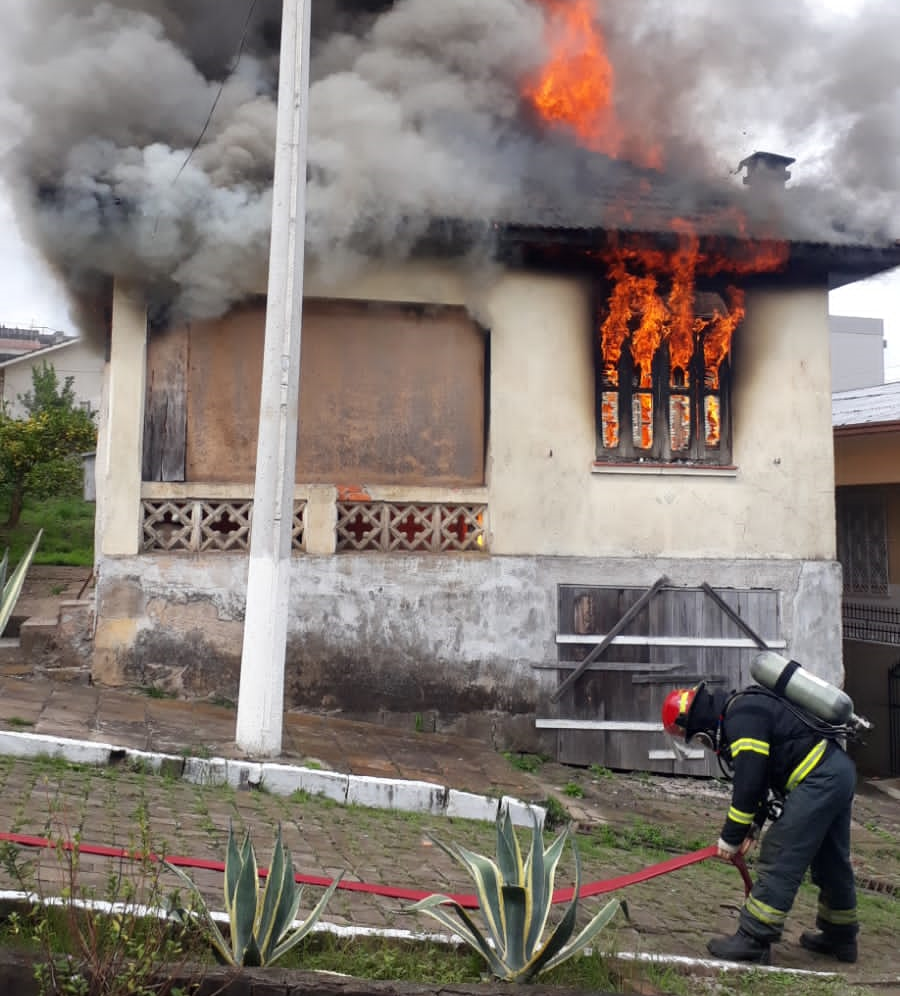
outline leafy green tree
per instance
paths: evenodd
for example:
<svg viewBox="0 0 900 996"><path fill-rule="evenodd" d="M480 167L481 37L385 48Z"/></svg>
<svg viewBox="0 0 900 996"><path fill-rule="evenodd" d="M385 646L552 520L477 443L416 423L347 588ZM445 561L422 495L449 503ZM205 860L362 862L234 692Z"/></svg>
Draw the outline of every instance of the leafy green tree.
<svg viewBox="0 0 900 996"><path fill-rule="evenodd" d="M0 477L9 491L9 514L6 526L13 529L19 522L26 495L36 493L47 496L55 490L71 487L73 480L78 480L79 454L94 449L96 442L96 429L92 414L78 406L70 377L61 387L53 366L46 363L32 370L32 390L19 398L28 413L25 419L12 419L6 411L0 411Z"/></svg>
<svg viewBox="0 0 900 996"><path fill-rule="evenodd" d="M60 386L58 377L53 365L44 360L40 368L32 367L32 390L18 396L18 401L22 404L29 416L33 416L41 411L55 409L75 410L78 406L74 391L74 376L66 377L64 384Z"/></svg>

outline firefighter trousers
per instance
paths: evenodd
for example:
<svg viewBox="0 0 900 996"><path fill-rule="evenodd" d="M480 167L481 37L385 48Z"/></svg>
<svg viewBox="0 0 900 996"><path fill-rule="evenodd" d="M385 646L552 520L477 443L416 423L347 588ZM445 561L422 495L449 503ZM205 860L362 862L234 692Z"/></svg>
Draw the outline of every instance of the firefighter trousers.
<svg viewBox="0 0 900 996"><path fill-rule="evenodd" d="M758 878L740 914L740 929L767 944L779 940L787 917L807 868L820 892L816 925L835 941L852 940L858 931L854 875L850 860L850 823L856 780L855 766L846 753L835 744L830 744L821 762L786 797L781 817L769 827L762 840L756 869Z"/></svg>

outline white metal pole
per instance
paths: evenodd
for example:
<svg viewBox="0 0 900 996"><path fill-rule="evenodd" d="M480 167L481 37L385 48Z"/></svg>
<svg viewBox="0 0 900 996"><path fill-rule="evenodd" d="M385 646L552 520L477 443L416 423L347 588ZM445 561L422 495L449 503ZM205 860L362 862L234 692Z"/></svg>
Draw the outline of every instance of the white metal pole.
<svg viewBox="0 0 900 996"><path fill-rule="evenodd" d="M289 598L298 416L303 289L311 0L284 0L283 10L272 223L262 385L246 607L236 728L236 745L250 754L271 756L282 753L285 660Z"/></svg>

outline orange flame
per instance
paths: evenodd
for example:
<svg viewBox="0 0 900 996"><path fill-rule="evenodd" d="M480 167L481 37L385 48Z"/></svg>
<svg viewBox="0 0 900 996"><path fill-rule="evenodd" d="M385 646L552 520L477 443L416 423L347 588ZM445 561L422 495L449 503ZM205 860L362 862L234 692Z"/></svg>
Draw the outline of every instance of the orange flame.
<svg viewBox="0 0 900 996"><path fill-rule="evenodd" d="M669 420L671 449L675 452L683 451L689 449L691 441L691 405L690 396L683 394L673 394L670 398L670 415Z"/></svg>
<svg viewBox="0 0 900 996"><path fill-rule="evenodd" d="M616 449L619 445L619 395L617 391L603 391L602 396L602 416L603 446L609 449Z"/></svg>
<svg viewBox="0 0 900 996"><path fill-rule="evenodd" d="M703 341L704 365L707 389L719 391L721 366L730 353L734 333L745 314L745 293L736 287L728 287L729 311L723 315L717 309Z"/></svg>
<svg viewBox="0 0 900 996"><path fill-rule="evenodd" d="M605 39L594 17L595 0L542 0L546 11L550 56L536 80L526 86L526 94L543 120L551 124L569 126L583 145L593 151L620 158L627 153L628 158L643 165L659 169L662 162L661 152L657 147L632 149L615 109L615 74L607 53Z"/></svg>
<svg viewBox="0 0 900 996"><path fill-rule="evenodd" d="M653 363L662 346L667 346L669 357L669 441L672 453L687 451L691 446L692 418L690 395L692 364L702 361L703 408L701 414L705 445L710 448L721 446L721 370L731 351L734 334L745 315L745 292L734 285L726 288L727 307L716 307L710 316L696 315L698 278L777 271L786 261L790 250L786 243L745 239L721 252L710 239L701 241L689 223L676 220L677 246L668 251L647 238L620 236L616 244L598 255L605 262L611 287L607 315L599 331L605 386L619 387L621 359L627 344L633 362L632 439L635 448L650 450L654 444ZM604 392L602 408L603 446L611 451L619 447L618 391ZM668 285L668 294L664 296L661 287Z"/></svg>
<svg viewBox="0 0 900 996"><path fill-rule="evenodd" d="M625 343L629 344L640 389L652 386L652 363L662 344L669 346L669 381L672 388L689 388L691 363L701 343L706 389L719 391L721 366L730 354L733 336L745 315L745 292L733 286L727 287L728 310L716 309L708 319L695 315L697 278L727 274L743 275L778 270L788 258L787 243L745 240L738 245L738 253L717 251L712 243L702 245L691 224L677 219L672 226L678 234L678 246L669 252L640 238L621 238L618 244L600 255L608 267L608 278L612 286L608 304L608 314L600 329L604 383L619 385L618 369ZM664 300L660 288L661 280L670 287Z"/></svg>
<svg viewBox="0 0 900 996"><path fill-rule="evenodd" d="M609 300L609 314L601 329L601 347L604 360L604 380L611 385L619 385L619 362L625 341L630 337L632 357L639 374L639 385L643 388L652 387L652 362L663 340L669 311L657 293L657 279L653 275L640 277L628 272L621 260L611 272L614 288ZM639 321L632 332L635 317Z"/></svg>
<svg viewBox="0 0 900 996"><path fill-rule="evenodd" d="M706 443L707 447L714 448L718 446L721 440L721 408L718 396L714 395L708 395L705 399L705 421Z"/></svg>
<svg viewBox="0 0 900 996"><path fill-rule="evenodd" d="M695 233L684 223L676 221L675 226L681 235L678 248L671 257L672 285L669 297L669 308L672 315L672 321L668 335L670 362L670 384L674 387L690 387L690 366L697 336L702 330L702 321L695 317L696 281L696 270L699 254L699 241Z"/></svg>
<svg viewBox="0 0 900 996"><path fill-rule="evenodd" d="M653 427L654 410L653 405L653 396L646 392L641 392L633 396L632 402L633 412L632 428L634 446L643 449L652 449L654 440Z"/></svg>

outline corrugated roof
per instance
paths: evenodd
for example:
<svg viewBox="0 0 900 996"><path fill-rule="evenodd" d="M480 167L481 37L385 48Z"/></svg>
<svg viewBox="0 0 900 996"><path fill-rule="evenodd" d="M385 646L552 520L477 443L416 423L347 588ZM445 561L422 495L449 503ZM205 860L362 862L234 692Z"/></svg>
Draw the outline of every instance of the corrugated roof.
<svg viewBox="0 0 900 996"><path fill-rule="evenodd" d="M834 428L900 423L900 382L894 382L866 388L861 388L838 392L832 395L832 419Z"/></svg>

